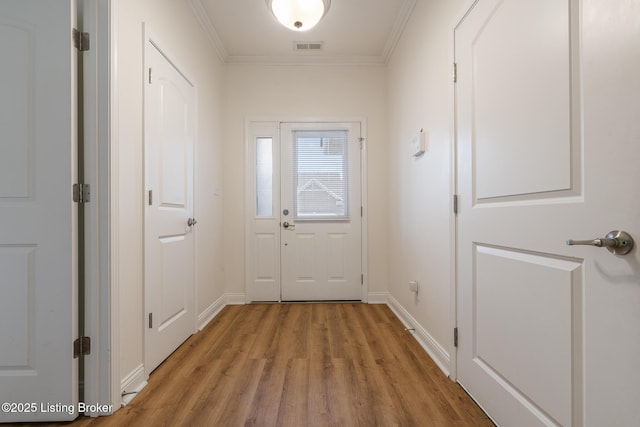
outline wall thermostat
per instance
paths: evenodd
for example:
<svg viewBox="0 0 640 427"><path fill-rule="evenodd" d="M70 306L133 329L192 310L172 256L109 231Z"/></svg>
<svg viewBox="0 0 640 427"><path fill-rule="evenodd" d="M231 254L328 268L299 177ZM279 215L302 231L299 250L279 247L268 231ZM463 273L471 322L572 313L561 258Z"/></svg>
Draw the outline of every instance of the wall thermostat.
<svg viewBox="0 0 640 427"><path fill-rule="evenodd" d="M421 130L412 138L411 143L412 156L416 157L421 155L425 152L426 148L426 134L423 129L419 129Z"/></svg>

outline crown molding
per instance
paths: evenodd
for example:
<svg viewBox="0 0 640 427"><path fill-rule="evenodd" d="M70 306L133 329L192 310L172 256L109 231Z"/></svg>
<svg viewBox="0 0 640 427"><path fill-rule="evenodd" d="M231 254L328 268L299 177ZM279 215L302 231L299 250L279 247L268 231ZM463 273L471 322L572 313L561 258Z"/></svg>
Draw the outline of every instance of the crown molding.
<svg viewBox="0 0 640 427"><path fill-rule="evenodd" d="M229 56L224 46L203 5L201 0L187 0L195 16L221 60L224 63L228 62Z"/></svg>
<svg viewBox="0 0 640 427"><path fill-rule="evenodd" d="M392 29L390 36L383 51L382 57L384 58L384 63L386 64L392 55L412 14L416 4L416 0L404 0L400 11Z"/></svg>
<svg viewBox="0 0 640 427"><path fill-rule="evenodd" d="M361 56L321 56L317 55L273 56L265 56L257 55L253 56L229 55L213 24L210 19L201 0L187 0L197 20L223 63L232 64L263 64L288 65L385 65L391 57L416 4L416 0L404 0L400 11L391 31L390 36L381 55Z"/></svg>
<svg viewBox="0 0 640 427"><path fill-rule="evenodd" d="M307 56L227 56L226 64L245 64L268 65L352 65L375 66L380 66L385 65L385 59L381 56L320 56L311 55Z"/></svg>

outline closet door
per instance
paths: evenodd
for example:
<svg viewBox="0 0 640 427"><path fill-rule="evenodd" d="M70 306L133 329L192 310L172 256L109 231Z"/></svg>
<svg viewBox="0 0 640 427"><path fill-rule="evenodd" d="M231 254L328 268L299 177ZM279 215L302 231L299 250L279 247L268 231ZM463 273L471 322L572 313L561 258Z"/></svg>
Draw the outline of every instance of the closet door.
<svg viewBox="0 0 640 427"><path fill-rule="evenodd" d="M78 360L73 353L77 324L78 300L77 206L73 201L72 187L76 183L77 157L77 82L76 63L78 54L73 44L72 31L76 21L76 3L71 0L3 0L0 4L0 55L3 59L0 83L0 270L0 386L0 422L55 421L73 420L78 414Z"/></svg>

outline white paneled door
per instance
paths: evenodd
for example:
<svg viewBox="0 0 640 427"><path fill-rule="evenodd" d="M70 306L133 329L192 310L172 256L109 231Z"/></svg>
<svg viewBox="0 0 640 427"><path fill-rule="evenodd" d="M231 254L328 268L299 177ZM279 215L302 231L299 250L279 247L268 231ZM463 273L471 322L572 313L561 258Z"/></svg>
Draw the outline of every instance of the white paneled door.
<svg viewBox="0 0 640 427"><path fill-rule="evenodd" d="M252 123L249 130L249 179L247 259L247 301L259 301L362 300L362 261L361 156L360 123L270 123Z"/></svg>
<svg viewBox="0 0 640 427"><path fill-rule="evenodd" d="M193 183L193 152L196 118L195 87L165 54L151 38L145 42L145 251L145 285L146 329L145 368L148 374L195 331L194 252Z"/></svg>
<svg viewBox="0 0 640 427"><path fill-rule="evenodd" d="M338 300L362 300L361 260L360 129L359 124L314 124L286 123L281 125L281 162L282 166L281 201L281 293L283 301Z"/></svg>
<svg viewBox="0 0 640 427"><path fill-rule="evenodd" d="M637 247L626 255L614 254L604 247L566 245L567 239L592 240L621 229L640 239L640 169L636 166L640 155L640 102L640 31L637 6L631 2L612 2L601 0L478 0L455 29L457 190L459 194L457 261L458 299L458 380L497 423L503 426L636 426L640 417L640 371L637 367L640 353L640 265Z"/></svg>
<svg viewBox="0 0 640 427"><path fill-rule="evenodd" d="M78 399L78 359L73 358L73 342L77 336L78 288L77 219L76 208L72 200L72 186L76 180L77 127L76 52L71 38L76 19L76 3L71 0L3 0L0 4L0 137L0 404L0 422L72 420L77 417Z"/></svg>

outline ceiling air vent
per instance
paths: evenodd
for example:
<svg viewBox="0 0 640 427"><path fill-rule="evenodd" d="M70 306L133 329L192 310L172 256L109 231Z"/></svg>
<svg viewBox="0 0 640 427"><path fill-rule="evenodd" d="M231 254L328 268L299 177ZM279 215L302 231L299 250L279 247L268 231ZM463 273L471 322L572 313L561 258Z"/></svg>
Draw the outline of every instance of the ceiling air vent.
<svg viewBox="0 0 640 427"><path fill-rule="evenodd" d="M294 51L306 52L311 51L322 51L324 42L294 42Z"/></svg>

